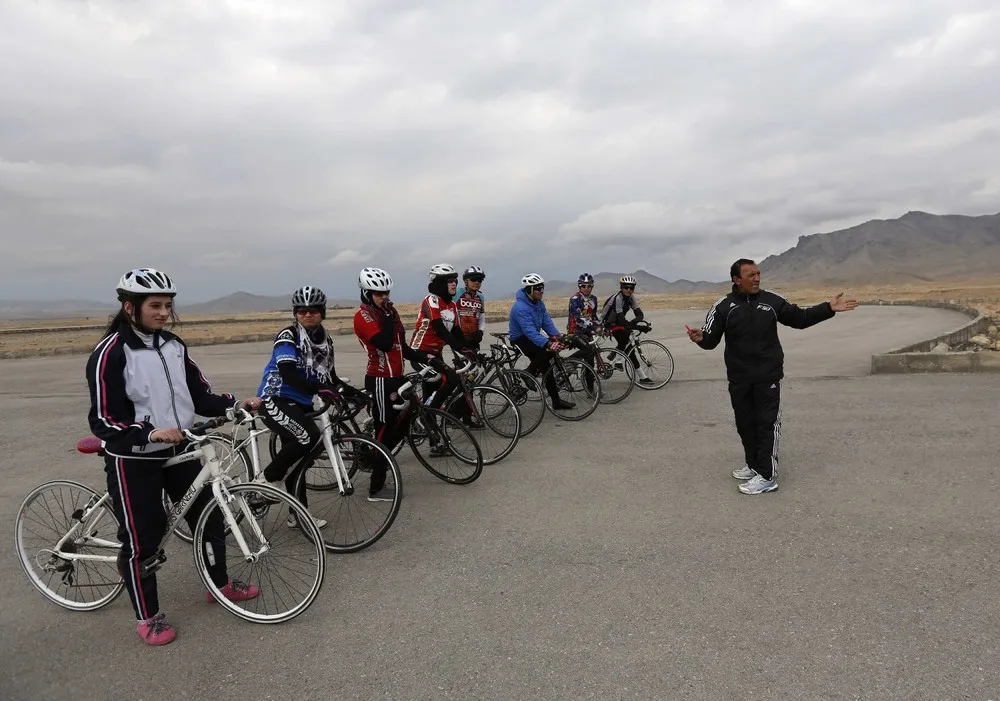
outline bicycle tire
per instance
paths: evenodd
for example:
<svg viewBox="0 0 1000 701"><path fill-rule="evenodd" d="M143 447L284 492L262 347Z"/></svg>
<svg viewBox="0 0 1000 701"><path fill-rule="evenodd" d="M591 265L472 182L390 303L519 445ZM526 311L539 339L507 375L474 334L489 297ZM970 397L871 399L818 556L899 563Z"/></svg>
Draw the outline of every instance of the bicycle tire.
<svg viewBox="0 0 1000 701"><path fill-rule="evenodd" d="M486 443L491 445L495 442L489 439L491 435L482 435L483 440L476 439L483 455L483 465L496 464L511 454L520 439L521 433L521 420L520 413L514 400L500 389L486 385L474 385L467 390L472 397L473 412L483 424L482 430L496 436L499 450L488 450ZM466 413L462 405L467 403L466 392L456 391L446 404L445 411L461 421L461 414ZM498 412L485 410L485 398L489 394L499 401L504 408ZM513 416L514 427L508 430L500 421L500 416Z"/></svg>
<svg viewBox="0 0 1000 701"><path fill-rule="evenodd" d="M219 502L213 499L202 512L195 528L193 549L197 571L208 591L221 606L238 617L254 623L270 624L286 622L300 615L312 604L323 585L326 569L326 551L322 544L322 535L308 511L293 497L282 490L263 484L237 483L226 488L232 498L228 503L236 510L246 506L248 513L253 511L241 493L264 495L270 503L260 518L242 519L239 524L251 522L259 526L267 516L277 516L279 521L285 520L282 505L296 516L297 523L290 527L283 523L286 533L304 534L310 551L305 559L317 570L300 602L286 610L270 615L244 609L239 605L245 603L256 608L268 598L266 585L288 582L302 574L296 570L295 577L280 578L272 577L238 577L247 584L261 585L258 597L245 602L232 601L221 594L220 587L213 582L208 571L204 536L206 524L214 509L219 509ZM241 558L241 564L255 566L267 560L277 541L277 536L264 536L269 548L263 555L258 554L251 562ZM232 580L238 579L233 573L235 554L241 553L238 547L232 547L227 543L227 568ZM251 534L243 534L252 553L259 547ZM205 488L211 489L211 482Z"/></svg>
<svg viewBox="0 0 1000 701"><path fill-rule="evenodd" d="M392 525L400 510L403 493L401 474L398 465L384 445L367 435L351 434L343 434L333 437L334 449L339 450L345 443L354 443L353 449L347 457L340 451L345 464L350 457L350 467L346 470L354 488L350 494L342 494L338 488L335 474L321 481L331 481L335 488L328 490L310 490L308 511L315 517L327 520L327 526L321 531L324 548L331 553L351 553L366 549L382 538ZM364 445L380 454L385 461L396 491L393 502L367 502L368 487L354 479L372 471L359 463L358 445ZM365 519L358 515L359 508L345 516L342 509L325 507L322 503L316 504L317 500L323 500L328 494L336 503L349 509L354 505L360 506L370 504L369 510L377 509L379 504L389 504L388 510L375 530L364 539L350 542L333 540L339 530L336 526L340 523L362 523ZM314 459L308 468L299 471L295 481L295 491L301 502L306 496L308 472L317 468Z"/></svg>
<svg viewBox="0 0 1000 701"><path fill-rule="evenodd" d="M656 390L662 388L671 380L674 373L675 366L672 354L666 346L660 342L650 339L640 340L636 345L637 351L642 355L642 347L655 347L663 351L670 363L670 369L665 379L661 381L657 381L651 385L644 384L640 382L636 382L637 386L645 390Z"/></svg>
<svg viewBox="0 0 1000 701"><path fill-rule="evenodd" d="M115 600L124 591L124 582L115 562L77 561L67 561L53 556L46 565L51 568L52 577L44 577L32 567L38 565L38 558L46 549L51 550L69 531L74 525L71 521L83 507L93 499L103 496L85 485L69 480L53 480L42 484L32 489L22 502L15 518L15 543L18 553L18 559L30 583L48 600L63 608L76 611L92 611L103 607ZM109 592L92 602L79 602L59 592L63 588L72 591L75 584L66 581L66 572L76 573L79 568L90 567L89 562L108 570ZM52 507L45 509L45 517L35 523L39 525L53 524L55 533L50 539L45 539L46 547L27 545L27 538L31 534L29 510L42 494L55 489L77 491L82 495L68 503L64 495L54 500ZM86 531L92 539L96 534L95 528L100 520L108 520L107 540L118 542L118 533L119 524L109 501L102 504L95 518L89 518ZM60 511L66 522L66 528L58 526L58 515L54 510ZM78 588L89 591L97 588L92 582ZM53 577L63 586L51 587ZM81 546L77 539L72 546L75 550ZM56 570L55 567L64 567L70 562L69 569Z"/></svg>
<svg viewBox="0 0 1000 701"><path fill-rule="evenodd" d="M483 468L483 461L481 449L474 437L464 426L460 421L444 411L420 405L418 409L418 414L410 424L407 434L407 441L411 449L423 466L432 474L444 481L453 484L464 485L474 482L481 475ZM436 469L427 458L418 449L417 444L418 436L414 433L420 431L418 424L422 425L428 418L450 427L440 432L445 434L445 440L451 444L451 454L463 464L474 466L472 471L467 477L457 478L445 474ZM449 431L454 431L460 434L470 443L474 450L474 455L469 455L460 450L456 451L451 441L447 435ZM420 438L421 444L429 442L425 436Z"/></svg>
<svg viewBox="0 0 1000 701"><path fill-rule="evenodd" d="M619 403L631 394L636 384L635 370L627 356L616 349L604 349L597 354L601 356L601 363L605 368L604 372L598 372L598 376L601 380L601 392L600 403L612 405ZM613 393L608 391L609 381L618 370L613 366L617 364L622 364L624 373L629 380L627 389L620 396L615 397Z"/></svg>
<svg viewBox="0 0 1000 701"><path fill-rule="evenodd" d="M497 386L515 401L521 417L521 437L528 435L540 425L546 413L545 395L540 380L529 373L522 370L504 369L489 378L489 385Z"/></svg>
<svg viewBox="0 0 1000 701"><path fill-rule="evenodd" d="M251 482L253 469L251 459L247 453L245 446L240 446L237 450L242 466L240 478ZM174 535L184 542L189 544L193 543L193 536L186 519L181 519L175 524ZM211 441L222 443L229 449L233 448L231 435L220 432L208 434L206 438ZM168 494L164 490L162 497L164 508L168 513L172 507L172 502ZM230 469L236 466L234 462Z"/></svg>
<svg viewBox="0 0 1000 701"><path fill-rule="evenodd" d="M559 412L567 412L571 410L556 410L550 401L545 403L548 408L556 417L566 421L580 421L591 415L600 403L601 389L600 379L594 369L584 361L572 358L560 358L558 362L552 362L543 377L543 386L547 384L549 377L556 383L557 388L562 389L560 379L554 374L558 371L561 375L570 368L575 368L565 373L567 377L578 372L592 375L594 391L581 387L579 392L573 391L575 393L591 395L592 391L595 396L588 397L588 401L593 400L583 414L573 415Z"/></svg>

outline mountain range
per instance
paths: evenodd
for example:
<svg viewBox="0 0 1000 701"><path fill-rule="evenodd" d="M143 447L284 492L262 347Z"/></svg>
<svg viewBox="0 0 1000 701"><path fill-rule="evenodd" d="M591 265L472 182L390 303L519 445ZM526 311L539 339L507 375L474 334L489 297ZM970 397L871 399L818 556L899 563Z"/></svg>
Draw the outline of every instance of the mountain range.
<svg viewBox="0 0 1000 701"><path fill-rule="evenodd" d="M819 233L801 236L793 247L779 254L766 257L760 263L764 285L872 283L929 282L939 280L956 280L997 276L1000 269L1000 213L980 216L937 215L919 211L911 211L896 219L875 219L853 227L829 233ZM86 300L63 299L54 301L0 300L0 319L75 317L105 318L117 306ZM271 297L237 292L214 300L178 307L183 314L238 314L288 309L288 295ZM670 282L644 270L631 272L639 282L638 292L642 294L681 294L687 292L726 290L729 281L716 282L680 280ZM602 298L617 289L621 273L601 272L595 275L595 294ZM545 285L547 298L567 297L576 292L576 281L548 280ZM356 300L330 300L330 306L354 307ZM515 291L509 290L505 296L512 297Z"/></svg>

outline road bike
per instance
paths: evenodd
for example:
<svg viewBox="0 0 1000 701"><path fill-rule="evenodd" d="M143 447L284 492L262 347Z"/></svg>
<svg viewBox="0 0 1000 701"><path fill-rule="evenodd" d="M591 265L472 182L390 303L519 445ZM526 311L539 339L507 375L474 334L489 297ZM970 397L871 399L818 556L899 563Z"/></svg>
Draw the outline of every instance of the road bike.
<svg viewBox="0 0 1000 701"><path fill-rule="evenodd" d="M167 514L166 528L156 553L139 565L142 576L157 571L167 559L163 548L202 491L209 488L212 497L200 514L192 530L195 565L203 584L222 606L240 618L257 623L281 623L297 617L313 603L323 584L326 568L326 552L322 545L322 535L303 505L288 494L271 486L235 481L218 459L215 443L204 434L229 420L221 418L200 423L182 432L189 442L180 453L164 461L162 470L187 461L200 461L203 467L188 490ZM87 611L104 607L120 595L125 585L116 563L121 546L117 536L119 527L108 491L101 494L78 482L55 479L35 487L22 502L15 520L15 540L19 560L31 584L49 601L70 610ZM227 564L231 580L259 586L260 594L254 599L238 602L226 598L207 570L217 554L205 535L206 524L217 509L225 528ZM104 456L103 443L95 437L81 438L76 447L82 453ZM286 511L297 516L297 528L287 528ZM250 506L262 497L269 502L264 507Z"/></svg>

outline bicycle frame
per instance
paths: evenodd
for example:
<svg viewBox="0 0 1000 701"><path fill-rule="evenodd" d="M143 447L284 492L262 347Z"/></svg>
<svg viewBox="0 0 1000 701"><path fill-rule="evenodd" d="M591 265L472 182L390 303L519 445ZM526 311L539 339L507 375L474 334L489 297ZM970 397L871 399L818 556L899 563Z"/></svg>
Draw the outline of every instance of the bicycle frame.
<svg viewBox="0 0 1000 701"><path fill-rule="evenodd" d="M168 512L167 526L156 553L142 565L143 575L154 571L166 560L164 549L180 520L187 514L195 500L202 492L206 484L210 483L214 499L217 503L247 562L254 562L271 549L248 505L242 499L239 506L242 513L254 530L255 535L263 545L258 551L251 553L230 506L234 499L227 490L227 482L232 481L223 469L213 446L204 435L196 435L184 430L185 437L200 444L198 448L172 457L163 464L163 468L195 460L201 460L203 467L185 494ZM117 563L117 555L98 555L64 552L63 548L72 540L76 540L78 534L94 511L108 505L110 494L106 492L102 495L92 497L84 507L73 514L75 522L50 552L62 560L73 561L95 561ZM121 543L96 538L91 539L84 535L90 545L117 550L121 549ZM209 560L214 557L208 552Z"/></svg>

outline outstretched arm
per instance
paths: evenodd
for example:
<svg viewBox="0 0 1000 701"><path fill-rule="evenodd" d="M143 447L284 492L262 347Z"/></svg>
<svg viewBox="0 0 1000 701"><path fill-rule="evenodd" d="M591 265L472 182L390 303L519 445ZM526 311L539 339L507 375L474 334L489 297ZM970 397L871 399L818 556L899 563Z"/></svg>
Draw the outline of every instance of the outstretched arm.
<svg viewBox="0 0 1000 701"><path fill-rule="evenodd" d="M687 330L690 340L706 350L712 350L720 343L725 331L726 316L720 310L720 304L727 298L723 297L714 304L707 314L705 324L699 329L695 329L685 326Z"/></svg>
<svg viewBox="0 0 1000 701"><path fill-rule="evenodd" d="M775 307L775 311L778 321L787 326L798 329L805 329L831 318L839 311L850 311L858 306L858 302L852 299L844 300L842 292L828 302L821 303L813 306L804 308L795 304L778 295L779 302Z"/></svg>

